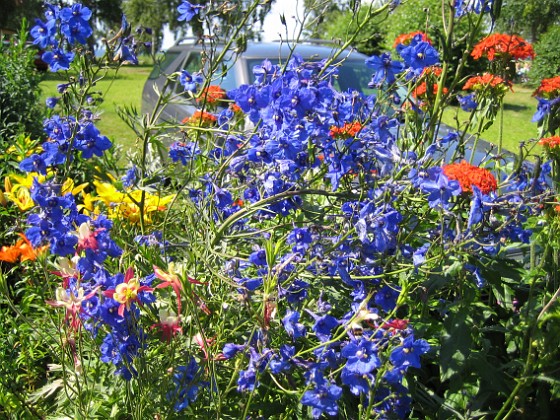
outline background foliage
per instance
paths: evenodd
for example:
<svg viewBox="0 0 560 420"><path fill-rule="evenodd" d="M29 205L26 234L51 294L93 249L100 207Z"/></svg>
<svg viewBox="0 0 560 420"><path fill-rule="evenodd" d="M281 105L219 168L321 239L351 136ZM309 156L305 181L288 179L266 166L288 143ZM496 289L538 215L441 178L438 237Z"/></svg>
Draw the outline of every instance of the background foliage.
<svg viewBox="0 0 560 420"><path fill-rule="evenodd" d="M44 114L44 107L39 102L40 90L39 86L42 76L36 68L34 64L37 54L37 50L26 45L28 27L24 23L20 35L7 38L0 43L0 145L1 153L5 153L10 144L9 139L20 133L27 133L38 137L42 132L42 118Z"/></svg>

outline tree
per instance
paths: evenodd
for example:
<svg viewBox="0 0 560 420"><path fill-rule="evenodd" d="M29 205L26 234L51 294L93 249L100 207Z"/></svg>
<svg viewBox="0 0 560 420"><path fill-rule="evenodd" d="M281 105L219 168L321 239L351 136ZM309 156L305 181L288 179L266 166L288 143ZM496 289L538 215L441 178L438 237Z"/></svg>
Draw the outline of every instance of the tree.
<svg viewBox="0 0 560 420"><path fill-rule="evenodd" d="M497 23L497 28L499 31L519 34L523 36L533 43L537 42L540 36L546 32L551 26L560 23L560 0L507 0L503 2L500 18Z"/></svg>
<svg viewBox="0 0 560 420"><path fill-rule="evenodd" d="M381 45L383 38L383 32L381 23L385 16L370 18L360 32L357 26L366 19L370 5L364 5L355 11L351 9L346 11L336 4L329 4L323 9L321 14L317 13L312 23L307 26L307 31L308 37L328 40L344 42L358 31L352 45L360 52L368 55L379 54L381 51Z"/></svg>
<svg viewBox="0 0 560 420"><path fill-rule="evenodd" d="M369 20L361 31L357 35L352 45L361 53L368 55L380 54L382 49L383 33L381 18L375 18ZM346 39L357 30L358 23L364 20L367 13L368 6L362 6L357 13L347 12L340 15L335 21L331 21L326 27L327 34L333 39Z"/></svg>
<svg viewBox="0 0 560 420"><path fill-rule="evenodd" d="M531 66L529 77L533 84L538 84L542 79L554 77L560 74L560 50L557 45L560 45L560 26L551 26L546 33L544 33L535 45L536 56Z"/></svg>
<svg viewBox="0 0 560 420"><path fill-rule="evenodd" d="M152 40L153 52L157 51L163 37L163 31L165 24L177 36L185 36L190 29L195 37L200 38L206 35L213 36L219 40L227 40L232 32L246 15L248 8L255 0L233 0L218 4L210 0L191 0L190 3L204 6L203 13L210 17L211 25L206 26L207 22L197 18L192 19L188 24L177 21L178 14L177 7L183 2L179 0L123 0L123 8L127 17L133 26L137 25L152 28ZM251 16L251 20L244 25L240 34L244 39L258 39L259 29L266 15L270 10L273 1L262 1Z"/></svg>
<svg viewBox="0 0 560 420"><path fill-rule="evenodd" d="M34 22L33 19L42 15L42 0L0 0L0 10L2 11L0 14L0 28L9 29L16 31L20 28L23 18L26 18L30 22Z"/></svg>
<svg viewBox="0 0 560 420"><path fill-rule="evenodd" d="M122 5L126 16L132 26L143 26L152 30L152 54L159 49L163 38L164 25L170 23L171 30L175 28L171 22L177 22L177 8L181 2L180 0L124 0Z"/></svg>

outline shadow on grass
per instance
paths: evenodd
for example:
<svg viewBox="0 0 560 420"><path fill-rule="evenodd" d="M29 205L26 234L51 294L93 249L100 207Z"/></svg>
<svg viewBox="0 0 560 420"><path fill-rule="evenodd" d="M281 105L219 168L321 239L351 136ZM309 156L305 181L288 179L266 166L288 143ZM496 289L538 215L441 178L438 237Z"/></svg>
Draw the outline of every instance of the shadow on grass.
<svg viewBox="0 0 560 420"><path fill-rule="evenodd" d="M116 80L123 79L131 79L131 73L138 73L140 69L145 69L146 74L150 72L154 65L148 64L140 64L142 65L126 66L121 67L116 75L114 73L117 68L107 68L107 71L111 78ZM68 82L68 76L77 78L79 74L75 73L68 72L68 74L64 72L44 72L42 81L53 81Z"/></svg>
<svg viewBox="0 0 560 420"><path fill-rule="evenodd" d="M506 110L516 112L520 112L526 110L530 108L528 105L519 104L505 103L504 106L504 110Z"/></svg>

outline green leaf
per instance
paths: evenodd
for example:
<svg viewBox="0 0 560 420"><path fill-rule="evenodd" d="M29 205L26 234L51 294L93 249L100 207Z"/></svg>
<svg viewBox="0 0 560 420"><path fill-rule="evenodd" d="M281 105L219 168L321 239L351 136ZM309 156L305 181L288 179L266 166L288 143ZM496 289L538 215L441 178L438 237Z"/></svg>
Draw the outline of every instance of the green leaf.
<svg viewBox="0 0 560 420"><path fill-rule="evenodd" d="M471 335L471 330L473 326L473 321L469 314L469 307L461 307L457 313L451 311L444 323L445 332L442 339L440 354L440 362L441 380L448 380L462 372L466 365L466 361L470 354L473 341Z"/></svg>

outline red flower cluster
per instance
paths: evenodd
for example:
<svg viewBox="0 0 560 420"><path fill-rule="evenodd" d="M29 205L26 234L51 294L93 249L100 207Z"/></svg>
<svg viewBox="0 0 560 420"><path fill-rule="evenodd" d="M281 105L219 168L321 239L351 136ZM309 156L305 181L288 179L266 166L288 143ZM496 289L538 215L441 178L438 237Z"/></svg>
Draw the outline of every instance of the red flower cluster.
<svg viewBox="0 0 560 420"><path fill-rule="evenodd" d="M214 104L226 98L226 92L219 86L215 85L211 85L204 89L196 100L199 103L205 102L207 104Z"/></svg>
<svg viewBox="0 0 560 420"><path fill-rule="evenodd" d="M210 127L214 125L217 121L217 117L207 112L197 110L192 116L184 118L182 121L183 124L185 124L202 127Z"/></svg>
<svg viewBox="0 0 560 420"><path fill-rule="evenodd" d="M360 122L356 121L350 123L345 123L344 126L340 127L335 126L331 126L330 133L329 133L332 138L346 139L347 138L353 137L357 134L362 130L363 126Z"/></svg>
<svg viewBox="0 0 560 420"><path fill-rule="evenodd" d="M498 76L489 73L485 73L481 76L476 76L469 78L465 84L462 89L475 91L482 90L489 87L494 88L497 86L502 86L504 85L511 88L511 83L505 80Z"/></svg>
<svg viewBox="0 0 560 420"><path fill-rule="evenodd" d="M551 136L553 137L542 138L538 143L547 149L547 150L558 149L560 148L560 136Z"/></svg>
<svg viewBox="0 0 560 420"><path fill-rule="evenodd" d="M426 98L427 88L427 83L424 81L413 90L412 95L416 98L423 99L421 98ZM432 92L434 96L437 95L438 89L438 85L436 84L432 84ZM446 94L448 93L448 89L444 87L443 89L443 93Z"/></svg>
<svg viewBox="0 0 560 420"><path fill-rule="evenodd" d="M538 96L545 99L552 99L560 97L560 76L555 76L555 77L542 80L540 85L533 94L533 96Z"/></svg>
<svg viewBox="0 0 560 420"><path fill-rule="evenodd" d="M480 189L482 193L487 194L497 189L497 182L493 174L486 169L472 165L465 161L460 162L462 163L454 163L443 166L443 172L449 179L458 181L461 187L463 192L468 192L472 193L473 189L472 188L473 185Z"/></svg>
<svg viewBox="0 0 560 420"><path fill-rule="evenodd" d="M413 97L420 99L427 99L427 95L426 95L428 88L427 89L428 84L432 86L432 92L435 97L438 91L437 79L441 75L442 71L441 67L435 66L431 66L424 69L419 80L423 80L412 92ZM448 89L444 87L442 92L447 95Z"/></svg>
<svg viewBox="0 0 560 420"><path fill-rule="evenodd" d="M427 42L432 45L432 42L430 38L429 38L427 34L421 31L410 32L412 33L403 34L399 35L395 40L392 48L396 48L399 44L402 44L406 46L410 44L411 41L416 35L421 34L422 36L422 41Z"/></svg>
<svg viewBox="0 0 560 420"><path fill-rule="evenodd" d="M532 59L535 57L535 53L531 44L521 37L516 35L501 34L497 33L486 37L475 46L471 54L474 59L480 59L481 57L485 57L492 62L495 58L506 57L515 60Z"/></svg>

